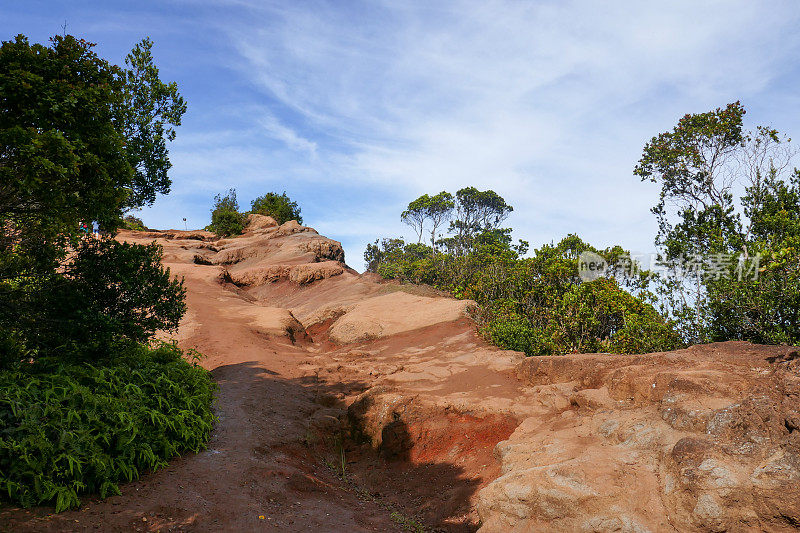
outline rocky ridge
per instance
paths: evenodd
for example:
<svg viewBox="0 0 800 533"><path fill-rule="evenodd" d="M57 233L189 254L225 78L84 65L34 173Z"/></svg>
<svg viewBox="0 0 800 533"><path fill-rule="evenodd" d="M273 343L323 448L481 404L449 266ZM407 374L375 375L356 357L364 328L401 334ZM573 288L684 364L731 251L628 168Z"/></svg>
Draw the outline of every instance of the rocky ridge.
<svg viewBox="0 0 800 533"><path fill-rule="evenodd" d="M789 530L800 526L800 494L795 490L800 477L800 360L795 349L732 343L698 346L677 352L629 356L599 354L529 358L485 345L475 334L467 315L470 302L403 292L408 288L359 275L345 265L341 245L293 222L278 226L270 218L253 218L246 234L198 251L210 264L221 267L220 279L256 301L284 311L262 312L260 330L297 338L314 329L314 341L328 344L306 366L329 385L364 380L365 388L340 392L338 398L347 411L346 421L386 458L413 462L450 460L481 478L479 489L468 495L462 523L480 524L482 531L578 530L591 531L664 531ZM473 466L470 453L487 458L490 450L498 468ZM450 443L467 419L477 442L469 444L470 435ZM433 513L426 518L446 524L448 518ZM286 290L285 282L303 289Z"/></svg>
<svg viewBox="0 0 800 533"><path fill-rule="evenodd" d="M135 508L163 518L149 523L160 528L184 526L235 530L252 526L243 516L268 502L276 526L344 531L389 530L399 525L383 521L381 508L441 531L790 531L800 528L800 362L796 348L728 342L673 352L630 356L595 354L529 358L487 345L475 332L467 301L455 300L429 288L387 282L347 267L341 244L293 221L280 225L270 218L252 215L245 235L223 240L203 231L121 232L119 239L144 243L154 240L164 247L164 263L186 279L190 308L179 329L179 342L207 353L206 365L220 381L220 423L211 451L182 461L176 468L140 481ZM247 494L231 498L235 485L220 493L201 484L228 480L232 468L247 471ZM107 505L128 505L128 492L71 519L109 526ZM185 482L200 503L190 504L170 487ZM342 472L336 480L318 469L323 462ZM341 495L368 494L367 501ZM263 428L253 420L273 420Z"/></svg>

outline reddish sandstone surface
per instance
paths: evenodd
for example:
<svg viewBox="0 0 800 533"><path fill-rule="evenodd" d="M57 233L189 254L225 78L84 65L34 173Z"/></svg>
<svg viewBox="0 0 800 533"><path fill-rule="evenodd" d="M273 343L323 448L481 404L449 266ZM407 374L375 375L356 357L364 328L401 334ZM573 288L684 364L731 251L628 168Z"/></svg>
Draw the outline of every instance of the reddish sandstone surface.
<svg viewBox="0 0 800 533"><path fill-rule="evenodd" d="M117 530L162 531L400 531L420 524L434 531L788 531L800 528L800 362L796 349L725 342L668 353L624 357L601 354L530 358L489 346L476 335L467 302L454 300L430 288L389 283L347 268L340 244L292 221L280 226L268 217L252 216L245 236L219 240L202 231L122 232L118 238L143 243L155 240L164 247L164 263L186 281L189 309L177 335L180 345L199 349L220 388L216 409L219 421L207 451L173 460L169 467L123 486L123 494L102 501L88 497L82 509L54 515L51 509L0 509L0 527L14 531Z"/></svg>

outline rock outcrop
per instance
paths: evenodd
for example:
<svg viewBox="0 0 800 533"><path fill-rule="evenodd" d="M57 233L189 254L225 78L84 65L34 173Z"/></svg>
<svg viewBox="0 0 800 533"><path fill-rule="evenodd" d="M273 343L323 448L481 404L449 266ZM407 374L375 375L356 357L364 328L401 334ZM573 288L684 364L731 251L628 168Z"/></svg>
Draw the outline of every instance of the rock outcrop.
<svg viewBox="0 0 800 533"><path fill-rule="evenodd" d="M361 301L349 307L333 324L329 333L330 339L339 344L348 344L376 339L441 323L451 322L465 317L468 307L475 304L470 301L417 296L402 292L394 292Z"/></svg>
<svg viewBox="0 0 800 533"><path fill-rule="evenodd" d="M211 353L245 338L264 366L323 391L324 408L310 411L302 439L336 443L347 456L348 480L435 528L458 531L687 531L788 531L800 528L800 362L796 348L732 342L695 347L675 352L626 356L599 354L528 358L489 346L479 337L469 315L470 302L449 298L429 289L381 281L371 274L361 275L346 266L341 244L293 221L278 226L272 218L253 215L243 236L220 240L204 232L121 232L121 238L143 243L155 239L164 246L164 262L189 281L189 311L179 330L186 340L200 339ZM205 339L204 323L236 332L237 338ZM223 350L217 364L249 364L250 360ZM246 385L255 391L261 381Z"/></svg>
<svg viewBox="0 0 800 533"><path fill-rule="evenodd" d="M532 530L591 531L695 531L788 530L800 526L800 433L795 422L800 408L800 362L794 349L731 342L695 347L677 352L636 356L586 355L527 359L517 367L517 375L531 386L529 399L543 398L541 409L530 414L506 441L497 444L496 452L504 473L480 492L478 509L486 531Z"/></svg>

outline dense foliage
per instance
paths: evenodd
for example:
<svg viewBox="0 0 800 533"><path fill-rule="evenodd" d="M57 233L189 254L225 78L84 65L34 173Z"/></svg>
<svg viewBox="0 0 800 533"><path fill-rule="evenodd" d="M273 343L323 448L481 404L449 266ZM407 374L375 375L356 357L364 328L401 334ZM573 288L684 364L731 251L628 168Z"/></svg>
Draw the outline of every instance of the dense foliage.
<svg viewBox="0 0 800 533"><path fill-rule="evenodd" d="M212 385L208 372L187 362L175 346L152 347L156 330L175 330L185 310L183 283L162 266L160 247L134 245L88 235L79 229L95 222L108 234L123 224L122 213L153 202L157 194L169 191L167 142L172 140L186 106L173 83L162 83L152 60L152 43L146 38L128 55L124 69L96 56L92 44L68 35L52 38L50 46L31 44L22 36L0 45L0 494L24 506L53 501L58 511L78 504L78 493L98 490L102 496L119 490L117 483L136 477L140 471L156 468L180 451L200 449L210 433ZM125 223L141 225L141 221L131 218Z"/></svg>
<svg viewBox="0 0 800 533"><path fill-rule="evenodd" d="M95 55L91 43L67 35L53 37L50 47L30 43L23 35L0 45L0 210L0 280L6 280L21 272L50 272L66 256L67 244L79 238L79 224L97 220L103 229L110 231L119 226L123 209L152 204L157 193L168 193L170 184L167 174L169 164L165 142L174 138L174 131L165 125L178 125L186 107L174 84L165 84L160 81L150 53L151 41L145 40L136 46L126 60L127 69L113 65Z"/></svg>
<svg viewBox="0 0 800 533"><path fill-rule="evenodd" d="M117 263L101 266L117 274L135 276L117 283L127 283L126 289L154 282L152 252L141 252L131 268L148 264L153 268L123 272L121 263L135 258L132 250L123 258L109 245L82 247L77 260L69 255L80 246L81 225L97 221L104 230L111 231L121 224L123 210L152 203L157 192L166 193L170 186L166 173L169 167L165 143L175 135L165 124L178 125L185 106L174 84L162 84L152 60L149 39L137 45L126 60L127 69L113 65L95 55L92 44L69 35L53 37L50 46L31 44L23 35L0 45L0 329L3 337L16 336L32 349L45 349L45 344L79 344L83 338L58 337L69 329L76 332L93 328L98 321L74 327L81 319L102 314L104 304L94 301L95 293L81 286L82 280L74 272L80 265L109 258Z"/></svg>
<svg viewBox="0 0 800 533"><path fill-rule="evenodd" d="M293 219L302 225L301 209L297 203L291 200L285 192L281 194L270 192L253 200L251 204L251 211L241 212L235 189L230 189L226 195L215 195L211 213L211 223L205 228L221 237L240 235L244 230L247 223L247 215L252 214L258 214L273 217L279 225Z"/></svg>
<svg viewBox="0 0 800 533"><path fill-rule="evenodd" d="M186 451L196 452L204 448L212 427L213 415L210 408L214 387L207 372L185 360L175 345L165 345L152 349L136 345L124 347L109 365L60 363L40 360L31 368L18 367L0 371L0 493L21 505L54 504L57 512L80 504L79 493L98 492L101 497L120 493L119 483L135 479L142 473L165 466L168 459Z"/></svg>
<svg viewBox="0 0 800 533"><path fill-rule="evenodd" d="M290 199L284 191L281 195L273 192L268 193L253 200L251 204L251 213L271 216L276 220L279 225L291 220L295 220L302 225L303 220L301 214L301 209L298 204Z"/></svg>
<svg viewBox="0 0 800 533"><path fill-rule="evenodd" d="M149 228L147 228L141 218L129 214L125 216L122 221L122 228L125 229L137 231L149 231Z"/></svg>
<svg viewBox="0 0 800 533"><path fill-rule="evenodd" d="M644 298L651 296L646 292L647 280L644 276L620 278L636 296L621 287L617 279L620 270L610 269L600 279L587 283L580 280L578 266L581 252L594 252L610 265L624 265L626 254L620 247L599 251L571 234L556 245L546 245L532 252L531 257L523 258L528 250L528 243L511 244L510 230L498 227L513 209L494 191L480 191L469 186L453 195L443 192L432 197L425 195L410 203L400 218L415 229L420 241L426 223L431 229L431 245L419 243L406 244L402 239L384 239L368 245L365 255L368 270L389 278L433 285L458 297L473 299L478 305L477 314L483 333L497 345L535 355L587 352L638 353L676 348L680 341L674 330ZM450 221L448 236L437 235L436 230L446 220Z"/></svg>
<svg viewBox="0 0 800 533"><path fill-rule="evenodd" d="M20 311L16 331L25 336L27 348L36 350L41 356L56 356L62 359L98 361L114 357L113 347L122 342L133 343L144 343L151 339L157 330L170 331L175 330L186 309L184 283L171 277L170 271L161 264L161 248L155 244L144 246L122 243L109 239L90 239L81 242L71 259L60 273L41 279L38 292L29 294L31 300L14 302Z"/></svg>
<svg viewBox="0 0 800 533"><path fill-rule="evenodd" d="M789 166L795 152L788 139L767 126L746 132L743 125L744 108L737 102L713 111L683 116L672 130L654 137L645 147L634 174L661 185L660 201L653 209L660 223L656 240L663 269L658 288L665 313L674 318L687 342L701 342L736 339L764 343L800 343L800 286L798 282L800 231L800 174Z"/></svg>
<svg viewBox="0 0 800 533"><path fill-rule="evenodd" d="M226 195L215 195L214 202L211 213L211 224L205 228L221 237L241 234L246 225L246 215L240 212L235 189L230 189Z"/></svg>
<svg viewBox="0 0 800 533"><path fill-rule="evenodd" d="M800 344L800 171L790 166L796 152L788 138L763 125L750 132L743 127L744 108L737 102L710 112L684 115L673 129L658 135L646 144L634 174L661 186L659 203L652 209L660 225L655 241L659 253L646 272L619 247L599 251L571 235L556 245L544 245L526 258L527 244L511 245L510 230L498 227L512 209L494 192L465 188L452 195L446 192L414 199L400 217L418 236L417 244L407 244L401 239L384 239L368 246L365 255L367 269L386 277L434 285L459 297L475 299L484 333L498 345L536 354L596 351L627 353L668 349L684 344L738 339L761 343ZM608 267L599 278L589 282L578 278L579 255L591 251ZM446 220L450 222L448 236L436 233ZM426 226L430 232L430 245L421 243Z"/></svg>

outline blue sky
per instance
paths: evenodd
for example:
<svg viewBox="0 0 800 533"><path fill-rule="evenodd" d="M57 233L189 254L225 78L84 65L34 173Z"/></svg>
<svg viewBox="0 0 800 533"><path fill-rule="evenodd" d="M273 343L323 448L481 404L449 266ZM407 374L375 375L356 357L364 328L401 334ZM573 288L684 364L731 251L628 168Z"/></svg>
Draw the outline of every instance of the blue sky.
<svg viewBox="0 0 800 533"><path fill-rule="evenodd" d="M419 195L471 185L496 190L516 209L508 221L517 236L538 245L574 232L598 247L617 244L642 252L650 252L657 224L648 209L658 200L656 186L639 182L631 172L647 139L671 127L685 113L706 111L739 99L747 107L747 125L768 124L790 135L800 134L800 30L800 10L794 2L711 1L703 2L420 1L348 2L226 0L149 2L0 0L0 35L4 41L21 32L40 43L66 26L68 32L98 43L99 54L117 64L141 37L151 36L163 80L176 80L190 107L171 149L173 191L139 214L149 226L161 228L207 225L213 195L235 187L244 208L260 193L284 190L301 204L306 224L344 244L349 265L362 270L364 245L381 236L412 235L398 218L405 204Z"/></svg>

